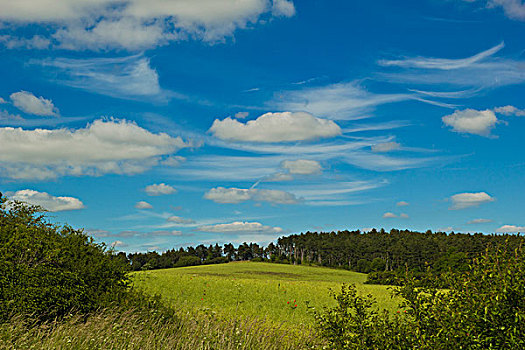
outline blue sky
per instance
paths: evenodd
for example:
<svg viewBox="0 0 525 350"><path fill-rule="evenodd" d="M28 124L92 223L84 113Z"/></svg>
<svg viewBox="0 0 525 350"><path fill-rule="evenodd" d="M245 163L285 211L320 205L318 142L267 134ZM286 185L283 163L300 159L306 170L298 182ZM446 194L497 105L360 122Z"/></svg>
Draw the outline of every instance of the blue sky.
<svg viewBox="0 0 525 350"><path fill-rule="evenodd" d="M328 1L250 0L100 0L96 1L0 0L0 190L9 197L46 207L52 220L84 229L98 240L125 251L163 250L188 245L251 241L265 244L283 235L308 231L383 228L493 233L525 231L524 157L522 136L525 128L525 5L519 0Z"/></svg>

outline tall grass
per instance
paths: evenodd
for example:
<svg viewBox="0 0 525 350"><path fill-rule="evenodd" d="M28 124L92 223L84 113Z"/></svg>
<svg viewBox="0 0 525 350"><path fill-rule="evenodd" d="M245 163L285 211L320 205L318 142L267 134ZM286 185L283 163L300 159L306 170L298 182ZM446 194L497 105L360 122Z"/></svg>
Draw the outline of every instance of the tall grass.
<svg viewBox="0 0 525 350"><path fill-rule="evenodd" d="M227 317L254 317L276 323L286 322L284 326L291 329L310 327L314 325L314 319L307 308L307 304L320 310L323 306L335 306L334 300L329 296L329 289L339 290L342 283L355 284L360 294L372 294L378 301L378 308L385 308L394 312L399 301L391 298L391 294L386 286L364 284L367 275L350 271L316 267L248 262L237 262L227 264L189 267L137 272L132 275L134 286L150 295L160 294L172 307L197 310L211 310Z"/></svg>
<svg viewBox="0 0 525 350"><path fill-rule="evenodd" d="M88 316L72 316L65 320L40 324L30 322L26 318L14 317L8 322L0 325L0 349L149 349L178 349L182 350L215 349L221 350L246 349L314 349L322 347L322 342L312 332L292 332L272 324L266 323L255 318L242 318L226 319L211 314L180 311L175 317L165 318L135 310L109 309L100 311Z"/></svg>

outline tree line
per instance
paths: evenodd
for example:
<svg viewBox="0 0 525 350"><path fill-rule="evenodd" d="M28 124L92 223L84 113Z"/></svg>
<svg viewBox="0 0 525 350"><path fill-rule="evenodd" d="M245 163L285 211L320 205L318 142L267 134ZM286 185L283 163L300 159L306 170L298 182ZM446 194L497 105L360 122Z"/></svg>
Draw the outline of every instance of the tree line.
<svg viewBox="0 0 525 350"><path fill-rule="evenodd" d="M389 231L373 229L367 232L360 231L316 232L309 232L280 237L276 243L271 242L266 246L261 246L255 243L244 243L236 247L230 243L220 246L218 244L206 246L201 244L195 247L172 249L160 254L155 252L127 254L127 258L132 270L142 270L229 262L230 261L265 261L277 263L314 265L346 269L369 274L369 283L395 284L397 279L408 271L415 275L431 272L438 275L451 270L459 272L467 270L473 257L477 257L491 247L506 245L510 250L520 246L524 240L522 235L469 233L422 232L393 229Z"/></svg>

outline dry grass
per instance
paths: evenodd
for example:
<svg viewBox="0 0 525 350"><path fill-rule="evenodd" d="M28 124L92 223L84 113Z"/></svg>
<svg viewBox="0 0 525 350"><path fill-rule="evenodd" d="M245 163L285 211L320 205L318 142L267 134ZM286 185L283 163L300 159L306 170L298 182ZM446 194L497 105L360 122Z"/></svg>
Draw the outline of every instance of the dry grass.
<svg viewBox="0 0 525 350"><path fill-rule="evenodd" d="M102 310L88 317L72 316L65 321L48 323L37 325L18 317L14 317L8 322L0 325L0 349L171 349L221 349L230 350L237 349L315 349L321 347L321 342L314 334L290 331L255 319L222 319L212 314L179 313L175 318L165 318L131 310Z"/></svg>

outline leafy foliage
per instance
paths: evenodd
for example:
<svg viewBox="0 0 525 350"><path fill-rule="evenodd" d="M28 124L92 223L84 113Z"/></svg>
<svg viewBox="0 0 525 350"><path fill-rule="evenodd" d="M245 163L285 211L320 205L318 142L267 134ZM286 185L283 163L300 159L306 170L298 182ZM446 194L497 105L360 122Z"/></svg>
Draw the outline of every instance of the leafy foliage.
<svg viewBox="0 0 525 350"><path fill-rule="evenodd" d="M525 262L522 248L511 250L506 247L501 247L474 259L470 269L460 274L456 273L446 275L450 289L444 290L427 287L421 288L417 286L414 279L410 279L401 287L395 290L395 294L403 298L399 314L390 315L386 312L378 313L372 308L373 302L372 298L359 296L353 286L343 286L341 292L333 295L338 304L335 308L328 308L321 312L315 312L316 320L321 333L336 349L465 349L521 349L525 347Z"/></svg>
<svg viewBox="0 0 525 350"><path fill-rule="evenodd" d="M88 312L123 298L128 288L126 273L128 269L126 262L116 257L111 251L107 251L103 245L96 244L85 234L68 226L59 226L48 223L38 207L30 206L17 202L9 202L0 195L0 322L15 313L30 315L42 320L61 317L72 311Z"/></svg>

